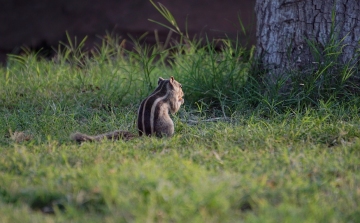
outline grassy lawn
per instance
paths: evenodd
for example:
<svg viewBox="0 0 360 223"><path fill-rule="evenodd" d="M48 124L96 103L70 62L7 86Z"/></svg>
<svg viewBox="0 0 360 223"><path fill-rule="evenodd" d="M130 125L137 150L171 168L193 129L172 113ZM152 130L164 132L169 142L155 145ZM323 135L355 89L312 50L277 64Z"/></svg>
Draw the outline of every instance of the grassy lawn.
<svg viewBox="0 0 360 223"><path fill-rule="evenodd" d="M176 135L171 139L139 138L128 142L120 141L116 142L86 143L80 146L67 140L58 140L49 134L48 139L23 143L10 143L0 147L0 207L1 222L188 222L356 222L360 216L359 206L360 198L360 139L359 118L340 117L314 111L303 115L289 114L267 119L256 117L234 117L233 123L203 123L191 126L177 118ZM54 119L58 124L59 115L47 118ZM122 117L114 117L115 122ZM63 128L59 123L58 128Z"/></svg>
<svg viewBox="0 0 360 223"><path fill-rule="evenodd" d="M358 222L360 218L360 121L359 116L360 98L346 79L332 86L337 66L313 67L315 75L297 79L291 90L283 91L286 81L271 87L261 80L262 74L251 69L252 52L226 41L222 52L215 52L210 43L199 49L180 44L172 54L158 46L150 47L135 44L136 51L124 53L117 39L105 38L104 44L93 54L82 52L80 44L69 43L51 60L43 60L33 53L10 57L8 63L0 69L0 221L4 223L29 222ZM121 129L136 133L136 110L141 100L152 91L159 76L166 78L173 76L184 85L185 105L173 118L175 123L175 136L171 138L139 138L127 141L76 144L70 140L70 134L76 131L93 134ZM331 74L331 81L325 83L321 74ZM345 69L343 75L355 74L354 70Z"/></svg>

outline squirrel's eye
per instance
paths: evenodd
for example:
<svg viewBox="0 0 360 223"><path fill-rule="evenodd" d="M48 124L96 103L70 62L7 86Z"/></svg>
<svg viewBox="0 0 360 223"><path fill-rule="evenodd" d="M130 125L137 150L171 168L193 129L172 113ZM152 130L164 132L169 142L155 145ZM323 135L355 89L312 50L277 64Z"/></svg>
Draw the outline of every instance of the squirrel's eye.
<svg viewBox="0 0 360 223"><path fill-rule="evenodd" d="M182 85L180 83L180 88L182 88Z"/></svg>

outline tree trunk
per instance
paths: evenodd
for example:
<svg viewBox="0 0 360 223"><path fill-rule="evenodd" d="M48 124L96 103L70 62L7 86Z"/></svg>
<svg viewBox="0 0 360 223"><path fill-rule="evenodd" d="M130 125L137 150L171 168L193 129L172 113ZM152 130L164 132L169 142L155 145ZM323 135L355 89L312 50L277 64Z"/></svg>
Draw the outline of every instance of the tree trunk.
<svg viewBox="0 0 360 223"><path fill-rule="evenodd" d="M320 51L330 44L339 43L339 50L343 53L337 58L339 62L346 63L356 56L360 38L360 0L256 0L255 11L257 15L257 42L256 55L264 68L269 70L271 76L276 78L278 72L290 69L304 69L314 62L318 62L312 53L309 45L309 41L315 43L319 47Z"/></svg>

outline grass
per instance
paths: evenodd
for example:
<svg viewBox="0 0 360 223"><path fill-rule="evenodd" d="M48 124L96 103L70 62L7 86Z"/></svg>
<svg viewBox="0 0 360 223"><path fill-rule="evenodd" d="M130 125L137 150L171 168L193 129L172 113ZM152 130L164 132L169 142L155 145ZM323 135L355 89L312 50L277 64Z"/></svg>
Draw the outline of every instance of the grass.
<svg viewBox="0 0 360 223"><path fill-rule="evenodd" d="M72 142L61 143L57 140L50 139L38 144L31 142L20 144L14 143L1 147L0 170L1 185L0 198L2 222L45 222L49 221L72 222L133 222L220 222L244 221L249 222L355 222L359 215L360 190L359 157L360 153L359 126L359 117L339 117L330 110L321 114L317 111L310 111L305 114L285 114L270 120L257 117L237 117L233 124L221 122L217 123L202 123L192 127L178 121L176 136L170 139L141 138L126 142L121 141L117 142L87 143L80 146ZM40 214L48 209L55 211L55 215Z"/></svg>
<svg viewBox="0 0 360 223"><path fill-rule="evenodd" d="M266 76L256 69L253 52L240 46L236 41L222 40L222 51L215 51L214 42L191 40L174 26L173 31L182 37L165 49L161 43L149 47L139 40L134 40L135 51L127 52L122 39L109 36L104 37L102 45L90 52L83 51L83 41L69 38L68 43L61 43L53 60L42 59L35 53L27 51L22 55L9 57L7 65L0 68L0 222L232 222L357 222L360 217L360 126L357 69L353 64L337 64L331 44L324 50L315 50L317 46L309 43L324 62L308 68L306 76L290 70L285 79L271 85L265 80ZM120 129L136 133L135 121L138 103L154 88L159 75L165 78L173 76L182 83L185 94L185 106L173 117L175 124L175 137L162 139L145 137L127 141L76 144L70 140L70 134L76 131L93 134ZM159 7L165 17L170 15L163 6Z"/></svg>

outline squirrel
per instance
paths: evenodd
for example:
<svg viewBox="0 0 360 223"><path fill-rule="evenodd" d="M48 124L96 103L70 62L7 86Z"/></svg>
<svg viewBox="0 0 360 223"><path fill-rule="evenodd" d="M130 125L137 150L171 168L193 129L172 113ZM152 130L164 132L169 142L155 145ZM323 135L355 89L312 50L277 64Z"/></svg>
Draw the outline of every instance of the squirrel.
<svg viewBox="0 0 360 223"><path fill-rule="evenodd" d="M164 136L171 137L174 133L174 124L169 114L170 113L176 113L184 102L184 94L182 90L182 85L171 76L170 79L164 79L159 76L157 88L146 98L140 104L137 114L137 121L138 133L140 137L144 135L147 136L155 136L160 137ZM72 134L71 139L80 143L86 141L100 141L104 139L117 140L122 139L127 141L138 136L126 131L117 130L112 132L107 133L94 136L87 135L82 133L76 133Z"/></svg>

